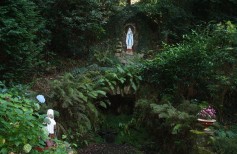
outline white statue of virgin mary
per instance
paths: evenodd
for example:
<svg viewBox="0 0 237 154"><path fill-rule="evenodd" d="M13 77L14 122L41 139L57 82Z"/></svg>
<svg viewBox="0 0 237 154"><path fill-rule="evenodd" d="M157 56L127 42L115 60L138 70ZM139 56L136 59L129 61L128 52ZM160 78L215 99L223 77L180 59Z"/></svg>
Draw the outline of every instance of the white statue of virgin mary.
<svg viewBox="0 0 237 154"><path fill-rule="evenodd" d="M127 50L132 50L133 42L133 33L130 27L129 28L126 36L126 40Z"/></svg>

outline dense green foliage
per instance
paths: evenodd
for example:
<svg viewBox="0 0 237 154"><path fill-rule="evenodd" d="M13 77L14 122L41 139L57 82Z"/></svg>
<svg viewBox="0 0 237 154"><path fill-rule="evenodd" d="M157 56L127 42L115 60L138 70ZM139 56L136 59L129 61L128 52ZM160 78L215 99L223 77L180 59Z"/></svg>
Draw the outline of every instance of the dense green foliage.
<svg viewBox="0 0 237 154"><path fill-rule="evenodd" d="M188 32L191 25L192 25L193 19L194 18L190 10L191 10L192 2L188 1L182 1L178 2L174 0L158 0L160 1L143 2L140 7L142 13L143 12L147 16L152 19L156 27L156 29L159 29L161 38L163 41L172 43L174 41L178 41L176 40L180 38L181 34L184 34Z"/></svg>
<svg viewBox="0 0 237 154"><path fill-rule="evenodd" d="M29 144L31 148L30 149L41 144L43 144L43 140L39 139L42 137L44 138L42 128L43 126L41 122L43 117L36 112L39 108L39 104L36 101L25 98L25 95L21 95L21 92L17 88L11 89L6 89L5 87L1 87L0 98L0 122L1 126L0 129L1 133L0 138L0 153L5 154L12 152L19 153L23 152L26 145Z"/></svg>
<svg viewBox="0 0 237 154"><path fill-rule="evenodd" d="M235 127L227 127L227 121L231 123L235 118L236 111L237 75L236 67L237 61L237 47L236 10L237 2L233 0L144 0L130 6L131 0L22 0L14 1L6 0L0 2L0 75L0 79L10 83L17 81L31 82L27 79L37 78L39 74L45 77L45 82L39 83L43 88L35 86L33 90L44 94L47 100L39 112L37 103L28 96L24 88L14 86L8 89L0 81L0 132L0 153L26 153L33 147L43 143L39 139L42 133L41 117L37 112L45 113L46 108L53 108L60 113L57 123L58 137L64 136L62 140L68 140L76 147L104 141L96 134L106 128L116 132L117 138L115 142L120 144L127 143L145 152L164 153L201 153L205 152L226 153L234 153L236 149L236 138L237 131ZM210 129L216 132L210 135L205 135L202 126L197 124L196 116L203 103L210 104L216 109L218 123ZM132 26L134 32L134 53L143 53L142 57L150 60L141 61L139 56L126 56L122 54L125 48L125 32L128 26ZM74 61L64 66L66 60L61 62L64 57L68 57L85 60L87 67L81 66L65 73L61 68L71 65ZM67 153L65 144L57 140L58 148L47 152L51 153ZM127 106L132 107L130 115L115 115L125 113ZM114 102L110 101L113 96L125 99L119 99ZM121 57L116 58L113 54L119 50ZM90 65L92 62L104 67ZM40 74L43 72L54 73L54 74ZM110 115L113 107L116 112ZM120 66L121 61L127 66ZM80 63L66 69L69 70ZM133 101L123 101L129 98ZM126 104L123 109L122 104Z"/></svg>
<svg viewBox="0 0 237 154"><path fill-rule="evenodd" d="M57 53L60 53L64 55L75 55L86 56L89 52L90 47L98 41L105 33L104 25L106 24L109 17L113 12L112 4L110 1L82 0L49 0L46 3L39 0L35 0L41 9L41 14L48 20L47 24L47 28L51 33L51 42L49 46L51 50Z"/></svg>
<svg viewBox="0 0 237 154"><path fill-rule="evenodd" d="M0 65L1 79L6 79L15 81L26 78L30 75L36 74L38 72L37 67L43 64L42 53L43 47L45 43L45 39L40 37L38 34L40 30L44 28L44 23L42 19L39 15L36 5L32 2L27 0L11 1L7 0L2 2L1 1L0 12L0 47L1 45L0 54L0 58L1 62Z"/></svg>
<svg viewBox="0 0 237 154"><path fill-rule="evenodd" d="M170 104L174 102L169 102L169 97L165 96L161 99L161 104L158 104L154 101L145 99L141 99L136 102L135 112L134 117L138 128L144 127L149 131L150 136L155 136L152 139L156 146L153 147L153 149L162 153L176 153L191 152L195 144L194 135L189 131L194 128L196 123L195 121L197 112L199 108L197 105L191 103L186 101L187 102L180 103L179 107L176 108ZM189 144L189 146L185 145Z"/></svg>
<svg viewBox="0 0 237 154"><path fill-rule="evenodd" d="M219 109L223 104L226 92L236 88L236 71L235 67L237 58L235 53L236 51L236 26L227 21L227 24L222 24L214 25L211 30L208 29L204 32L200 33L194 32L190 35L184 36L185 41L173 46L168 46L152 60L145 63L143 70L144 78L147 82L155 84L160 89L161 93L171 93L178 99L183 98L188 99L197 98L203 100L208 100L215 104Z"/></svg>
<svg viewBox="0 0 237 154"><path fill-rule="evenodd" d="M96 65L91 66L74 70L72 74L65 74L59 79L52 81L52 89L49 95L53 101L49 104L62 114L67 115L73 119L78 119L75 121L67 121L68 117L62 117L61 119L67 129L69 126L75 132L71 132L75 135L76 134L81 138L77 138L78 142L82 143L86 140L90 140L85 138L88 134L88 132L92 130L97 131L100 118L98 107L106 108L110 103L106 97L109 93L113 94L117 94L118 89L120 94L124 94L129 91L134 92L138 89L139 82L141 78L136 74L136 70L132 72L132 68L128 67L123 68L120 66L114 69L108 68L101 68Z"/></svg>
<svg viewBox="0 0 237 154"><path fill-rule="evenodd" d="M113 14L113 4L109 1L94 1L82 0L74 1L70 0L66 1L58 1L50 0L46 1L36 0L32 1L22 0L18 1L5 1L1 2L0 13L0 34L1 58L0 70L3 75L0 79L5 79L13 81L17 81L32 77L31 74L35 75L42 71L40 66L44 65L44 60L48 60L52 59L53 53L67 55L75 55L80 54L80 56L84 55L86 59L90 48L90 47L102 37L106 33L104 27L108 20L109 16ZM16 71L15 67L19 68Z"/></svg>
<svg viewBox="0 0 237 154"><path fill-rule="evenodd" d="M219 22L228 20L235 21L237 14L235 10L237 3L235 0L226 0L228 1L220 0L162 0L141 0L141 3L138 5L142 12L154 21L156 29L160 29L160 34L163 41L171 43L178 41L182 39L182 34L189 32L189 30L194 28L197 24L206 24L211 21Z"/></svg>
<svg viewBox="0 0 237 154"><path fill-rule="evenodd" d="M138 108L141 114L138 118L139 121L148 121L147 127L158 136L162 133L166 135L158 138L164 138L162 141L157 140L158 143L163 142L160 145L165 152L186 152L201 148L199 141L195 141L195 138L194 134L190 133L190 129L199 129L195 124L195 116L198 110L192 113L190 118L185 112L192 107L186 105L186 106L182 112L179 111L180 102L183 100L197 100L196 104L200 104L204 100L213 105L217 110L219 123L224 122L223 116L226 114L230 115L231 109L225 109L227 103L229 104L227 97L228 93L236 90L236 62L237 58L235 53L237 48L236 40L237 36L236 30L236 26L230 22L223 24L210 25L206 29L199 31L193 31L190 35L183 35L184 41L174 45L165 45L163 51L155 56L152 60L145 61L142 71L144 81L149 84L153 84L153 86L157 91L155 102L163 105L154 104L148 101L141 101L142 103L137 102ZM234 151L233 146L236 142L231 138L226 137L214 136L212 141L210 141L217 152L230 151L228 152ZM225 147L219 145L222 143L231 141L234 143ZM188 144L193 147L191 149L184 145ZM164 144L163 140L168 136L167 140ZM158 117L148 117L154 114ZM143 119L155 119L149 121ZM153 124L159 125L156 128ZM171 103L172 105L167 105L167 103ZM185 117L182 122L182 117Z"/></svg>

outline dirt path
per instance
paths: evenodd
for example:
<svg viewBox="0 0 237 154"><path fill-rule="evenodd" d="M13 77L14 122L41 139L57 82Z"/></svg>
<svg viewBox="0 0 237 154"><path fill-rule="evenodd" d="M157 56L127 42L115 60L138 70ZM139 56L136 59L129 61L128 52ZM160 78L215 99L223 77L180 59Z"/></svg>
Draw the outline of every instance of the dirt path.
<svg viewBox="0 0 237 154"><path fill-rule="evenodd" d="M139 151L133 147L129 145L112 144L93 144L91 145L90 145L85 148L78 150L79 154L143 154L143 152Z"/></svg>

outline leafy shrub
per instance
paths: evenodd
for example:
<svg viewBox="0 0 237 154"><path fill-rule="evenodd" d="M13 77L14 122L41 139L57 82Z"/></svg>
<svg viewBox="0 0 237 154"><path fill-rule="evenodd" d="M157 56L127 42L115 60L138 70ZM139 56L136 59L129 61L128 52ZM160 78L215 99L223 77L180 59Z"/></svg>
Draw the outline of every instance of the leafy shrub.
<svg viewBox="0 0 237 154"><path fill-rule="evenodd" d="M116 40L108 40L110 41L105 41L99 44L92 47L91 48L91 61L96 63L101 66L104 66L111 67L115 65L120 63L117 57L115 57L114 52L115 45L114 42L119 42Z"/></svg>
<svg viewBox="0 0 237 154"><path fill-rule="evenodd" d="M183 34L187 33L190 29L190 24L193 20L193 16L191 12L192 4L192 2L188 1L176 2L178 1L172 0L161 0L157 1L149 0L144 0L146 1L142 1L142 3L138 4L139 7L141 11L142 12L154 22L152 26L156 26L156 28L160 30L161 39L161 43L162 41L172 43L177 40L181 38L182 34Z"/></svg>
<svg viewBox="0 0 237 154"><path fill-rule="evenodd" d="M53 81L51 90L49 94L52 101L51 105L62 114L69 115L66 117L61 117L66 125L72 129L72 133L75 128L77 128L76 136L81 138L77 138L79 143L84 141L81 139L88 135L91 130L96 131L99 123L100 113L99 115L98 107L106 108L110 103L105 96L109 93L114 94L118 93L117 92L118 87L123 95L126 87L130 87L126 89L128 89L132 92L134 92L138 89L140 78L136 71L132 72L133 68L122 68L120 65L116 68L101 68L96 65L93 65L88 67L76 69L73 72L73 74L67 73L58 79ZM72 121L69 119L77 119L77 121Z"/></svg>
<svg viewBox="0 0 237 154"><path fill-rule="evenodd" d="M26 98L18 96L18 97L14 96L13 97L11 93L0 93L0 122L1 126L0 129L1 133L0 137L1 143L0 142L1 153L6 154L10 152L20 153L24 151L24 148L27 148L27 150L31 150L30 147L33 147L38 145L43 142L39 139L41 135L42 137L43 132L42 127L42 117L34 111L38 109L36 102Z"/></svg>
<svg viewBox="0 0 237 154"><path fill-rule="evenodd" d="M81 133L79 134L83 134L92 129L92 128L96 128L96 124L98 121L98 112L93 101L96 98L100 96L105 96L106 93L104 91L100 90L93 89L93 83L91 83L89 79L85 79L85 80L72 76L72 74L68 73L63 76L59 79L52 82L52 87L51 96L55 102L51 102L54 107L54 108L58 109L61 114L67 114L69 117L64 117L66 122L67 121L66 119L70 117L78 119L76 123L72 124L67 124L71 127L79 127L77 131Z"/></svg>
<svg viewBox="0 0 237 154"><path fill-rule="evenodd" d="M50 21L49 28L52 32L52 39L51 46L54 51L60 53L65 53L66 50L68 55L79 55L84 57L88 55L90 47L96 42L104 36L105 32L104 26L112 13L112 4L109 0L104 1L84 0L76 0L78 1L70 0L54 0L48 7L49 11L45 13L46 18Z"/></svg>
<svg viewBox="0 0 237 154"><path fill-rule="evenodd" d="M236 69L233 68L236 64L237 57L235 53L237 45L236 42L236 26L230 22L223 24L209 25L211 26L201 33L193 31L192 34L184 36L184 42L174 45L167 45L163 52L159 53L153 60L146 61L142 71L144 80L157 86L162 92L170 94L179 99L185 98L186 100L197 98L203 99L210 98L212 104L219 110L222 108L227 91L234 90L236 86Z"/></svg>
<svg viewBox="0 0 237 154"><path fill-rule="evenodd" d="M1 78L8 79L8 80L17 81L25 78L29 78L33 73L39 72L35 69L43 63L42 56L42 52L45 42L43 38L39 39L38 33L44 26L43 20L39 16L36 5L31 1L27 0L23 0L15 1L8 0L1 2L0 15L0 44L1 48L0 51L0 57L1 62L0 67L0 71L2 75Z"/></svg>
<svg viewBox="0 0 237 154"><path fill-rule="evenodd" d="M235 138L219 138L221 139L217 139L215 142L214 146L215 148L214 147L215 151L216 151L221 154L226 154L226 153L230 154L234 154L236 152L237 148L236 149L237 145L237 139Z"/></svg>
<svg viewBox="0 0 237 154"><path fill-rule="evenodd" d="M230 129L222 128L221 127L216 130L214 135L212 139L213 146L212 147L215 152L222 154L228 153L229 154L234 154L236 152L237 148L236 149L237 144L237 140L236 137L237 133L236 130L236 126L234 125L235 126L231 126Z"/></svg>
<svg viewBox="0 0 237 154"><path fill-rule="evenodd" d="M191 152L192 148L191 147L195 145L194 135L189 131L194 127L196 120L195 114L196 116L197 112L189 115L188 111L179 111L169 103L161 104L157 104L152 101L146 100L142 99L144 100L140 100L136 103L135 114L135 119L137 123L141 125L141 124L145 126L151 136L153 136L152 140L155 142L158 148L156 151L170 153L174 153ZM185 106L192 106L189 102L189 104L186 103ZM197 104L195 108L198 108ZM188 146L186 146L187 144L188 142Z"/></svg>

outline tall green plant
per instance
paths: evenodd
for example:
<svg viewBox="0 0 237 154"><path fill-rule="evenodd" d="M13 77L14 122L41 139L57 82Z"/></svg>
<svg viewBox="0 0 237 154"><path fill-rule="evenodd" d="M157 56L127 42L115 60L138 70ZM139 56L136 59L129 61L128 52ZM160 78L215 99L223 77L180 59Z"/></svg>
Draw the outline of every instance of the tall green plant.
<svg viewBox="0 0 237 154"><path fill-rule="evenodd" d="M160 53L151 61L146 61L143 69L142 67L144 79L148 82L156 85L166 93L166 92L174 94L174 96L183 97L187 99L195 98L206 99L210 99L211 103L215 104L221 112L223 105L226 93L236 88L236 69L235 69L237 57L235 53L237 45L236 42L236 26L230 22L225 23L227 24L221 24L213 25L211 30L209 29L201 33L194 32L190 35L185 36L185 40L177 45L167 46L164 51Z"/></svg>
<svg viewBox="0 0 237 154"><path fill-rule="evenodd" d="M6 154L10 152L20 153L24 152L28 153L27 150L31 150L33 147L43 143L40 138L41 137L43 133L42 124L42 117L34 111L36 110L34 109L38 109L36 102L25 98L19 97L13 97L11 93L0 93L0 125L1 123L0 132L1 130L0 139L0 153Z"/></svg>
<svg viewBox="0 0 237 154"><path fill-rule="evenodd" d="M191 24L189 24L193 21L192 8L192 1L184 0L179 1L173 0L142 0L140 4L138 4L140 10L154 22L153 25L156 26L156 29L159 29L162 41L167 42L172 42L182 39L180 38L180 34L184 34L188 32L190 28Z"/></svg>
<svg viewBox="0 0 237 154"><path fill-rule="evenodd" d="M0 13L0 47L1 45L0 54L1 59L0 67L0 71L2 75L1 78L15 81L21 79L28 78L34 73L38 72L37 68L43 63L42 56L42 50L45 44L45 40L39 37L38 33L44 26L43 20L40 17L36 6L33 2L28 0L24 0L14 1L8 0L1 2Z"/></svg>
<svg viewBox="0 0 237 154"><path fill-rule="evenodd" d="M183 43L180 43L175 46L171 45L172 46L166 46L166 51L162 52L155 57L152 61L146 61L143 68L144 79L150 83L152 83L164 90L164 93L169 92L189 98L188 89L192 88L197 86L197 81L203 82L202 78L208 75L209 71L209 66L208 62L203 60L208 58L206 52L205 47L205 43L206 39L194 32L191 36L186 36L187 41Z"/></svg>
<svg viewBox="0 0 237 154"><path fill-rule="evenodd" d="M123 68L120 65L116 68L99 68L95 65L87 67L74 70L73 74L69 73L65 74L58 79L52 82L52 88L50 94L52 104L50 104L62 114L66 114L70 116L64 117L63 118L68 127L77 128L78 135L82 138L91 130L97 131L98 127L99 119L100 115L99 112L98 107L106 108L109 104L107 97L107 93L116 94L118 87L124 92L124 87L129 86L132 93L138 89L138 88L140 78L141 77L134 72L130 71L133 69ZM76 122L70 119L74 119L78 119Z"/></svg>
<svg viewBox="0 0 237 154"><path fill-rule="evenodd" d="M59 109L60 112L63 112L63 114L67 114L71 117L77 118L78 120L75 124L79 123L78 124L78 126L85 126L80 131L82 134L93 128L96 129L96 124L98 121L98 112L95 106L96 105L94 101L101 96L105 96L106 93L102 90L98 89L95 89L95 84L92 83L89 78L87 78L83 79L72 76L73 75L69 73L62 76L60 80L55 80L52 84L53 89L51 93L51 97L52 97L54 101L53 106L54 106ZM67 111L67 112L61 110L63 109Z"/></svg>
<svg viewBox="0 0 237 154"><path fill-rule="evenodd" d="M213 151L217 151L215 152L223 154L226 153L235 153L236 149L237 142L236 137L236 125L234 125L228 128L220 128L215 131L216 132L212 139L212 145L213 143L212 149L213 147Z"/></svg>
<svg viewBox="0 0 237 154"><path fill-rule="evenodd" d="M164 97L160 100L165 104L158 104L153 101L145 99L141 99L136 102L135 111L135 120L139 125L149 130L149 134L153 136L152 140L156 144L158 148L153 150L157 150L161 153L180 153L187 152L192 153L192 146L194 146L194 141L193 135L190 131L194 126L196 122L196 115L198 110L198 106L189 102L181 103L181 106L185 106L185 109L179 110L180 107L176 108L170 104L174 102L170 102ZM188 144L190 146L187 146L187 142Z"/></svg>
<svg viewBox="0 0 237 154"><path fill-rule="evenodd" d="M112 13L112 2L110 1L80 0L61 0L57 1L53 1L51 5L49 2L48 8L50 8L49 12L46 12L45 16L51 21L48 26L52 33L52 37L51 46L54 51L60 53L65 53L68 55L81 55L85 56L89 54L90 47L96 42L104 36L105 32L104 25L106 24L109 17Z"/></svg>

